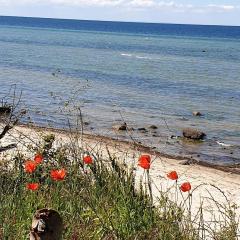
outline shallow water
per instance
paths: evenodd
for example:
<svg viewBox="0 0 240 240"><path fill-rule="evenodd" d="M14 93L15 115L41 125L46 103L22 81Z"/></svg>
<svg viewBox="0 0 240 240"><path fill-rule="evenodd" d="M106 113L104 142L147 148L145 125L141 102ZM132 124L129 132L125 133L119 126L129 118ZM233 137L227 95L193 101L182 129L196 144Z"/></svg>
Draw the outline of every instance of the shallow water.
<svg viewBox="0 0 240 240"><path fill-rule="evenodd" d="M130 139L129 134L117 135L110 127L115 123L125 121L131 126L138 128L154 124L159 127L156 134L149 130L147 134L136 131L131 132L131 137L164 152L175 155L190 156L216 164L227 164L240 163L240 27L218 27L182 25L147 24L54 20L14 18L0 18L0 97L4 96L9 90L12 84L17 84L17 90L23 92L23 101L25 106L30 109L29 115L32 121L38 124L62 127L68 124L66 117L71 115L63 107L67 100L74 96L74 102L81 106L85 121L91 122L85 129L92 133ZM207 138L205 142L200 144L194 144L177 139L170 139L171 135L180 135L183 127L195 127L207 133ZM200 111L205 115L201 117L192 117L192 111ZM222 141L228 147L217 144Z"/></svg>

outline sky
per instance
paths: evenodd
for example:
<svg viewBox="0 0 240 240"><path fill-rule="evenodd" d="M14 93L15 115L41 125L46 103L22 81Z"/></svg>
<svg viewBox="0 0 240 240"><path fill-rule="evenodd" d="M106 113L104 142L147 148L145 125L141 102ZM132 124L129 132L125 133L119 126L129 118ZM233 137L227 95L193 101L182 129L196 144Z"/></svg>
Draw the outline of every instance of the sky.
<svg viewBox="0 0 240 240"><path fill-rule="evenodd" d="M74 19L97 20L122 21L145 22L170 23L204 24L213 25L235 25L240 26L240 0L157 0L0 0L0 15L9 16L21 16L40 17L61 18Z"/></svg>

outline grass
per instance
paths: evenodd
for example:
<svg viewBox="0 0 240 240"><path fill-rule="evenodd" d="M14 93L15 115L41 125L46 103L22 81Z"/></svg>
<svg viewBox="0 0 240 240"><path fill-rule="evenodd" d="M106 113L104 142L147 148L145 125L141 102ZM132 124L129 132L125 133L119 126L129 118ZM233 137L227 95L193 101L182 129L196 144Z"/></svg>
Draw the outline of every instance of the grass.
<svg viewBox="0 0 240 240"><path fill-rule="evenodd" d="M185 211L183 206L179 206L168 198L167 193L160 192L157 204L153 205L151 193L151 181L146 185L141 182L136 182L134 168L131 166L127 168L121 165L109 154L108 158L103 158L97 153L90 152L77 146L67 149L61 146L57 149L52 148L55 136L45 136L41 147L31 150L35 153L39 152L44 156L44 160L33 173L26 173L24 168L25 156L19 153L11 159L12 166L1 166L0 173L0 239L13 240L24 240L28 238L33 215L37 209L46 208L54 209L59 212L63 219L64 224L63 239L70 240L85 239L99 239L112 240L117 239L130 240L141 239L152 240L156 239L165 240L195 240L206 239L207 235L216 240L237 240L237 230L238 226L231 206L225 208L226 221L219 230L207 228L202 218L199 222L191 219L191 213ZM55 181L51 179L50 174L51 169L65 169L67 173L66 177L61 181ZM37 182L41 185L35 192L26 188L26 184L30 182ZM93 158L93 164L83 165L83 157L86 153ZM144 172L148 177L149 170ZM190 210L190 205L185 207Z"/></svg>

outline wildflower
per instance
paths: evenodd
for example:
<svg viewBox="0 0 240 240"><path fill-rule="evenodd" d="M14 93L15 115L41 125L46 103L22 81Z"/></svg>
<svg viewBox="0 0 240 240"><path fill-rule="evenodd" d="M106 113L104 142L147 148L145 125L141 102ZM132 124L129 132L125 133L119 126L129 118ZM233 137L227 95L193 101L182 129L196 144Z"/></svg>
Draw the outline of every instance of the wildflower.
<svg viewBox="0 0 240 240"><path fill-rule="evenodd" d="M83 162L86 164L92 164L93 162L93 161L92 157L88 155L89 156L85 156L83 159Z"/></svg>
<svg viewBox="0 0 240 240"><path fill-rule="evenodd" d="M34 158L35 163L40 164L43 160L43 156L40 154L36 154Z"/></svg>
<svg viewBox="0 0 240 240"><path fill-rule="evenodd" d="M25 167L25 172L29 173L33 173L36 169L37 164L36 163L36 162L29 160L24 163Z"/></svg>
<svg viewBox="0 0 240 240"><path fill-rule="evenodd" d="M65 176L66 176L66 172L65 169L62 169L58 170L52 170L50 174L51 174L51 178L55 181L60 181L64 180Z"/></svg>
<svg viewBox="0 0 240 240"><path fill-rule="evenodd" d="M27 183L26 188L33 191L37 190L39 187L39 183Z"/></svg>
<svg viewBox="0 0 240 240"><path fill-rule="evenodd" d="M169 179L173 180L177 180L178 179L178 175L176 171L172 171L168 173L167 176Z"/></svg>
<svg viewBox="0 0 240 240"><path fill-rule="evenodd" d="M138 165L143 168L147 170L150 169L151 159L149 155L141 155L138 162Z"/></svg>
<svg viewBox="0 0 240 240"><path fill-rule="evenodd" d="M189 192L191 189L191 184L188 182L186 182L182 184L180 188L182 192Z"/></svg>

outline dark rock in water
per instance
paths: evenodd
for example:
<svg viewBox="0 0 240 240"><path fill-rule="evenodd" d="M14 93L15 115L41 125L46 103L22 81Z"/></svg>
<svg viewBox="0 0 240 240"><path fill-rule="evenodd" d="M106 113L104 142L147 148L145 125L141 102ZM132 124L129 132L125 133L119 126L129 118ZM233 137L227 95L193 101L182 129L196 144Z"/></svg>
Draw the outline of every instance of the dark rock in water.
<svg viewBox="0 0 240 240"><path fill-rule="evenodd" d="M193 111L192 114L194 116L202 116L203 114L201 112L197 111Z"/></svg>
<svg viewBox="0 0 240 240"><path fill-rule="evenodd" d="M127 125L124 121L124 123L119 125L114 125L113 128L114 130L121 131L126 131L127 129Z"/></svg>
<svg viewBox="0 0 240 240"><path fill-rule="evenodd" d="M200 140L205 139L203 138L207 135L205 133L199 130L190 128L185 128L182 133L184 137L189 139L196 140Z"/></svg>
<svg viewBox="0 0 240 240"><path fill-rule="evenodd" d="M152 129L157 129L159 128L155 125L150 125L149 128Z"/></svg>
<svg viewBox="0 0 240 240"><path fill-rule="evenodd" d="M147 133L148 132L146 128L143 127L141 128L136 129L142 133Z"/></svg>
<svg viewBox="0 0 240 240"><path fill-rule="evenodd" d="M142 127L143 128L138 128L139 131L146 131L146 128Z"/></svg>
<svg viewBox="0 0 240 240"><path fill-rule="evenodd" d="M188 121L190 120L184 117L182 117L177 120L184 121Z"/></svg>
<svg viewBox="0 0 240 240"><path fill-rule="evenodd" d="M22 109L20 113L23 115L27 114L27 110L26 109Z"/></svg>
<svg viewBox="0 0 240 240"><path fill-rule="evenodd" d="M0 114L10 114L12 109L11 106L4 106L0 107Z"/></svg>
<svg viewBox="0 0 240 240"><path fill-rule="evenodd" d="M182 137L180 136L172 135L168 138L173 139L178 139Z"/></svg>

